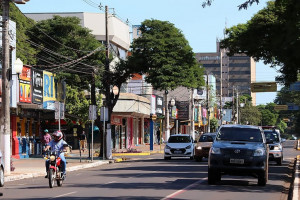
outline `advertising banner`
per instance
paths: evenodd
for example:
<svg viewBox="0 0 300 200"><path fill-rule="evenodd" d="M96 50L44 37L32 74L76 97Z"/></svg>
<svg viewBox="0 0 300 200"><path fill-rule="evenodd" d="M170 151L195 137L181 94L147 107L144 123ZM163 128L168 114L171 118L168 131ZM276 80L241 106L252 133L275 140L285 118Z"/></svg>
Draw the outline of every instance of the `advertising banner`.
<svg viewBox="0 0 300 200"><path fill-rule="evenodd" d="M189 102L187 101L176 101L176 106L178 110L178 119L181 120L188 120L189 118Z"/></svg>
<svg viewBox="0 0 300 200"><path fill-rule="evenodd" d="M40 70L33 69L32 72L32 103L39 104L43 104L43 72L44 71Z"/></svg>
<svg viewBox="0 0 300 200"><path fill-rule="evenodd" d="M43 71L43 108L46 109L55 110L56 92L55 79L55 75L52 73L51 72Z"/></svg>
<svg viewBox="0 0 300 200"><path fill-rule="evenodd" d="M19 77L20 78L19 83L19 102L27 103L31 103L31 87L30 83L31 79L31 68L24 66L23 67L22 72Z"/></svg>

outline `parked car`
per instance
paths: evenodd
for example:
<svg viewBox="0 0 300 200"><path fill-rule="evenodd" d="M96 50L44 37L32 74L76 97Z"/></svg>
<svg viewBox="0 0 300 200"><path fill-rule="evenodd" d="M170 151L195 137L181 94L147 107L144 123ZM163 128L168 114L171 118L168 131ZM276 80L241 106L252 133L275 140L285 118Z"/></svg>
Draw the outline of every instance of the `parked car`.
<svg viewBox="0 0 300 200"><path fill-rule="evenodd" d="M205 133L201 135L195 146L195 153L194 157L198 162L202 161L202 159L203 157L208 158L209 152L210 149L214 139L215 139L216 135L216 132L212 133Z"/></svg>
<svg viewBox="0 0 300 200"><path fill-rule="evenodd" d="M254 126L248 125L222 125L217 134L216 138L213 143L209 153L208 166L208 183L213 184L217 181L221 181L221 176L226 174L233 175L241 175L257 177L258 179L258 185L266 185L268 178L268 146L261 127Z"/></svg>
<svg viewBox="0 0 300 200"><path fill-rule="evenodd" d="M264 130L264 134L266 139L269 144L269 160L272 161L276 161L277 165L282 165L283 157L283 149L282 140L278 131L272 130Z"/></svg>
<svg viewBox="0 0 300 200"><path fill-rule="evenodd" d="M165 146L164 151L164 159L167 160L172 158L173 157L188 157L191 159L193 159L194 155L194 145L193 140L191 136L186 134L177 134L175 135L171 135L168 140Z"/></svg>

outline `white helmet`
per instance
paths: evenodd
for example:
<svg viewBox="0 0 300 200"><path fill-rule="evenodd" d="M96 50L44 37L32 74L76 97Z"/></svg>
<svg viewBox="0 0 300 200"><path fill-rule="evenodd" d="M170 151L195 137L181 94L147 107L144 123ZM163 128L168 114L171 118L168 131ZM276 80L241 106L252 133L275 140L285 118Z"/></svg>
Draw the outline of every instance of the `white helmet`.
<svg viewBox="0 0 300 200"><path fill-rule="evenodd" d="M60 141L62 139L63 135L63 133L59 130L58 130L54 132L53 135L54 139L58 141Z"/></svg>

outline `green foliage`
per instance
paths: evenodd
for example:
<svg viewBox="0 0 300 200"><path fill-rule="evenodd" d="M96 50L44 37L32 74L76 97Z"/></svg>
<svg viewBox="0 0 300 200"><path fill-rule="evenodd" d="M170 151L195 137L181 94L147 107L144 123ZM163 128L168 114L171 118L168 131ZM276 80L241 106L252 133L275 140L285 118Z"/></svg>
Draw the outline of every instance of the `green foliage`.
<svg viewBox="0 0 300 200"><path fill-rule="evenodd" d="M284 132L285 134L286 127L287 129L287 124L282 120L280 120L279 123L276 124L276 127L281 131L279 132L283 134Z"/></svg>
<svg viewBox="0 0 300 200"><path fill-rule="evenodd" d="M95 82L100 86L100 76L103 70L103 63L105 59L105 53L103 45L92 35L90 30L81 26L80 23L80 19L76 17L66 17L54 16L53 18L37 22L36 25L30 28L27 33L33 43L30 43L38 50L37 57L37 64L39 68L56 73L61 78L65 78L68 85L76 86L80 90L89 88L89 84L93 81L92 77L92 73L96 73L96 78Z"/></svg>
<svg viewBox="0 0 300 200"><path fill-rule="evenodd" d="M10 19L15 22L16 22L16 36L17 40L16 43L16 47L17 51L16 52L16 57L21 59L25 65L26 64L31 65L36 63L36 59L35 57L36 53L37 53L35 48L31 47L30 43L27 42L28 38L26 30L33 26L34 22L33 20L28 18L24 16L16 6L14 3L10 2L10 10L9 8L10 15ZM1 6L0 12L2 15L2 3Z"/></svg>
<svg viewBox="0 0 300 200"><path fill-rule="evenodd" d="M212 118L210 121L210 126L211 132L216 132L216 131L218 127L218 120L216 118Z"/></svg>
<svg viewBox="0 0 300 200"><path fill-rule="evenodd" d="M244 9L246 9L254 3L257 3L258 5L259 1L260 0L248 0L238 6L239 10ZM206 0L202 2L202 6L203 8L207 6L210 6L212 4L213 0Z"/></svg>
<svg viewBox="0 0 300 200"><path fill-rule="evenodd" d="M300 0L277 0L268 2L267 7L258 12L254 17L245 24L240 24L232 27L226 30L227 37L221 42L221 47L226 48L230 51L230 55L237 53L245 53L249 56L254 57L255 60L263 60L265 64L269 64L273 67L280 67L279 71L283 74L276 79L282 82L288 84L297 80L297 71L299 70L300 62L300 58L297 52L300 47L300 42L299 38L300 34Z"/></svg>
<svg viewBox="0 0 300 200"><path fill-rule="evenodd" d="M240 109L240 116L241 124L261 125L262 114L261 113L256 106L249 105L245 107Z"/></svg>
<svg viewBox="0 0 300 200"><path fill-rule="evenodd" d="M195 58L192 50L184 36L174 25L169 22L156 20L152 19L153 20L145 20L140 27L141 32L141 36L133 41L132 46L132 55L128 59L127 66L142 74L147 73L146 81L152 84L154 89L165 90L172 90L180 86L184 86L190 88L198 88L204 85L203 73L203 69L199 67Z"/></svg>

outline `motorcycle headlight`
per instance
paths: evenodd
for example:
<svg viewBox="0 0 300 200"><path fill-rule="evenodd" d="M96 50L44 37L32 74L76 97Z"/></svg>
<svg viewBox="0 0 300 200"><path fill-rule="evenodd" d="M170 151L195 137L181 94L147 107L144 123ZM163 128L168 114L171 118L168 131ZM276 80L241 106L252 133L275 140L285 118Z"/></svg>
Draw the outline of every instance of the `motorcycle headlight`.
<svg viewBox="0 0 300 200"><path fill-rule="evenodd" d="M185 148L188 149L189 149L193 146L191 145L190 145Z"/></svg>
<svg viewBox="0 0 300 200"><path fill-rule="evenodd" d="M211 149L211 153L214 154L221 154L221 152L220 148L212 147Z"/></svg>
<svg viewBox="0 0 300 200"><path fill-rule="evenodd" d="M201 146L197 146L197 148L195 149L201 150L203 148Z"/></svg>
<svg viewBox="0 0 300 200"><path fill-rule="evenodd" d="M257 149L254 151L254 155L252 156L261 156L265 155L265 153L264 149Z"/></svg>
<svg viewBox="0 0 300 200"><path fill-rule="evenodd" d="M55 160L55 156L53 155L50 156L50 161L54 161Z"/></svg>
<svg viewBox="0 0 300 200"><path fill-rule="evenodd" d="M165 149L171 149L171 147L167 145L166 144Z"/></svg>

